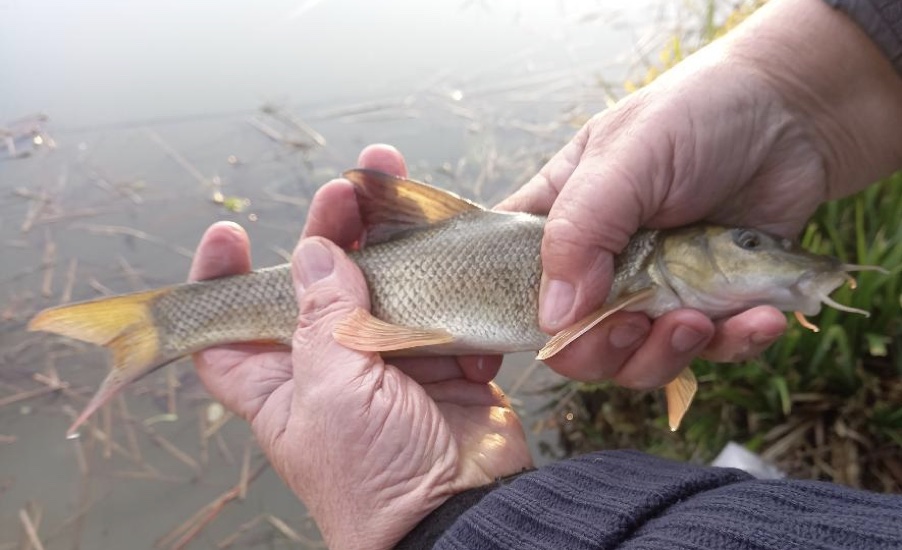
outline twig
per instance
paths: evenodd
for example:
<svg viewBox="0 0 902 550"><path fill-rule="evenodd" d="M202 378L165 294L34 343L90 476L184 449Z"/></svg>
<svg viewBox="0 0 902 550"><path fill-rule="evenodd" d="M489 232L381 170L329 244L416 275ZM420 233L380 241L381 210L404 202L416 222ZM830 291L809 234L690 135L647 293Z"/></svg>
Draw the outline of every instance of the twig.
<svg viewBox="0 0 902 550"><path fill-rule="evenodd" d="M21 508L19 511L19 518L25 532L29 544L36 550L44 550L44 547L39 538L34 524L25 509Z"/></svg>
<svg viewBox="0 0 902 550"><path fill-rule="evenodd" d="M171 244L166 240L133 228L122 226L103 225L93 224L79 224L78 227L95 234L110 235L125 235L163 246L177 253L190 259L193 258L193 252L181 246Z"/></svg>
<svg viewBox="0 0 902 550"><path fill-rule="evenodd" d="M85 455L83 443L80 438L73 439L73 444L75 451L76 462L80 473L83 477L87 477L90 473L89 464Z"/></svg>
<svg viewBox="0 0 902 550"><path fill-rule="evenodd" d="M6 435L0 434L0 444L11 444L16 442L17 440L17 436L13 435Z"/></svg>
<svg viewBox="0 0 902 550"><path fill-rule="evenodd" d="M251 449L253 445L253 439L249 438L245 446L245 447L239 479L238 488L238 499L243 500L245 499L247 492L251 458Z"/></svg>
<svg viewBox="0 0 902 550"><path fill-rule="evenodd" d="M224 437L222 436L221 432L217 432L214 436L220 453L229 465L235 464L235 458L228 447Z"/></svg>
<svg viewBox="0 0 902 550"><path fill-rule="evenodd" d="M33 199L25 218L20 228L21 233L28 233L49 202L50 198L46 190L42 190L39 195L30 194L27 198ZM21 197L26 195L20 193Z"/></svg>
<svg viewBox="0 0 902 550"><path fill-rule="evenodd" d="M104 443L103 458L109 460L112 456L112 416L110 403L106 403L101 408L101 419L103 427L103 431L106 435Z"/></svg>
<svg viewBox="0 0 902 550"><path fill-rule="evenodd" d="M111 474L114 477L128 479L136 479L160 481L179 484L183 484L187 482L185 478L173 476L165 476L155 471L143 470L123 470L121 471L116 471Z"/></svg>
<svg viewBox="0 0 902 550"><path fill-rule="evenodd" d="M521 374L514 382L506 393L510 397L515 396L520 390L529 378L531 378L538 368L543 365L540 361L534 359L531 363Z"/></svg>
<svg viewBox="0 0 902 550"><path fill-rule="evenodd" d="M204 416L207 420L208 424L202 434L203 439L208 439L218 432L234 415L234 414L224 409L221 414L211 422L209 422L208 411L204 411ZM213 404L218 405L221 407L218 403Z"/></svg>
<svg viewBox="0 0 902 550"><path fill-rule="evenodd" d="M323 147L327 144L326 139L318 132L299 118L283 109L269 105L260 109L265 113L291 125L312 139L316 145Z"/></svg>
<svg viewBox="0 0 902 550"><path fill-rule="evenodd" d="M49 230L45 230L45 245L42 263L44 267L44 274L42 288L42 294L46 299L52 295L52 286L55 268L56 245L52 238Z"/></svg>
<svg viewBox="0 0 902 550"><path fill-rule="evenodd" d="M236 485L202 508L190 518L157 541L156 547L168 547L172 550L180 550L189 544L207 525L213 521L227 504L240 497L240 486ZM269 465L265 461L256 468L247 481L249 483L256 479Z"/></svg>
<svg viewBox="0 0 902 550"><path fill-rule="evenodd" d="M286 262L286 263L291 262L291 253L284 249L274 245L272 245L268 248Z"/></svg>
<svg viewBox="0 0 902 550"><path fill-rule="evenodd" d="M35 389L21 392L17 394L0 399L0 407L2 407L40 396L57 391L62 388L49 386L46 386Z"/></svg>
<svg viewBox="0 0 902 550"><path fill-rule="evenodd" d="M75 523L75 535L71 538L73 548L78 548L81 536L84 529L84 519L89 511L99 502L100 502L112 492L113 488L107 488L101 496L91 500L90 482L87 478L83 478L80 484L79 491L78 507L76 512L54 527L52 531L47 535L47 539L53 539L70 526Z"/></svg>
<svg viewBox="0 0 902 550"><path fill-rule="evenodd" d="M301 208L306 208L309 204L309 199L301 196L293 196L280 193L271 189L265 189L266 195L272 200L276 202L297 206Z"/></svg>
<svg viewBox="0 0 902 550"><path fill-rule="evenodd" d="M132 455L138 463L143 465L144 462L133 426L134 420L129 411L123 394L119 394L116 400L119 407L121 416L125 422L122 423L125 430L129 449Z"/></svg>
<svg viewBox="0 0 902 550"><path fill-rule="evenodd" d="M78 209L46 215L36 221L36 225L43 225L80 218L95 216L102 213L111 211L113 209L107 208L86 208L82 209Z"/></svg>
<svg viewBox="0 0 902 550"><path fill-rule="evenodd" d="M204 436L208 421L206 411L202 408L197 408L198 432L198 436L200 449L199 456L199 461L203 466L207 466L209 462L209 439Z"/></svg>
<svg viewBox="0 0 902 550"><path fill-rule="evenodd" d="M66 279L59 304L64 304L71 301L72 293L74 287L78 262L77 258L72 258L69 263L66 275Z"/></svg>
<svg viewBox="0 0 902 550"><path fill-rule="evenodd" d="M99 293L107 296L115 294L115 291L104 285L93 276L88 279L88 285Z"/></svg>
<svg viewBox="0 0 902 550"><path fill-rule="evenodd" d="M271 139L279 143L300 149L308 149L312 147L309 143L289 137L254 117L247 118L247 122L256 129Z"/></svg>
<svg viewBox="0 0 902 550"><path fill-rule="evenodd" d="M84 428L90 430L91 435L100 442L105 442L107 438L106 434L95 426L91 421L84 423ZM134 457L123 447L114 441L111 441L111 447L114 452L121 455L126 458L134 461ZM64 413L74 421L78 414L73 408L67 405L62 407ZM141 465L148 469L152 469L152 467L142 463Z"/></svg>
<svg viewBox="0 0 902 550"><path fill-rule="evenodd" d="M189 455L180 449L175 445L152 428L146 427L146 431L152 440L176 459L187 465L199 474L201 471L200 465Z"/></svg>
<svg viewBox="0 0 902 550"><path fill-rule="evenodd" d="M254 518L246 522L230 535L222 540L217 544L217 548L221 550L229 547L236 543L245 533L260 523L264 519L264 515L259 515Z"/></svg>
<svg viewBox="0 0 902 550"><path fill-rule="evenodd" d="M113 195L123 196L131 200L133 204L139 205L143 203L143 198L137 193L126 185L118 183L111 183L109 178L96 167L90 167L90 176L94 184Z"/></svg>
<svg viewBox="0 0 902 550"><path fill-rule="evenodd" d="M175 365L168 365L166 369L167 397L168 414L176 418L178 417L177 410L176 390L179 386L179 382L177 377Z"/></svg>
<svg viewBox="0 0 902 550"><path fill-rule="evenodd" d="M159 133L151 129L144 129L151 140L158 144L164 151L171 158L184 169L202 185L208 187L213 184L192 164L183 156L178 152L167 142L163 138Z"/></svg>
<svg viewBox="0 0 902 550"><path fill-rule="evenodd" d="M345 118L357 115L363 115L395 108L406 107L410 102L406 100L390 100L386 101L374 101L361 103L322 112L313 117L314 119L321 120Z"/></svg>
<svg viewBox="0 0 902 550"><path fill-rule="evenodd" d="M288 539L292 541L301 543L306 542L316 542L309 539L306 539L287 525L285 521L273 515L267 515L266 519L271 525Z"/></svg>
<svg viewBox="0 0 902 550"><path fill-rule="evenodd" d="M121 254L118 258L118 262L130 285L134 291L138 291L147 287L145 282L140 275Z"/></svg>

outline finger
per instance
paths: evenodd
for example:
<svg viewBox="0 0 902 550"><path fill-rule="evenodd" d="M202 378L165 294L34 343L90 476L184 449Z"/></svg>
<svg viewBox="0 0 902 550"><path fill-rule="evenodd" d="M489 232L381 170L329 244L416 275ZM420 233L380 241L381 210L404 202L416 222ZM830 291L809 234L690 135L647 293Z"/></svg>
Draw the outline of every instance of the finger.
<svg viewBox="0 0 902 550"><path fill-rule="evenodd" d="M561 190L576 168L584 152L589 131L586 124L569 143L549 160L531 180L495 207L499 210L517 212L527 212L544 215L548 213Z"/></svg>
<svg viewBox="0 0 902 550"><path fill-rule="evenodd" d="M744 312L716 323L717 331L714 337L708 344L702 355L706 359L719 362L737 362L757 356L778 339L786 331L787 323L785 315L775 308L768 306L761 306Z"/></svg>
<svg viewBox="0 0 902 550"><path fill-rule="evenodd" d="M206 349L193 355L198 376L211 395L228 409L252 424L265 403L275 404L278 400L269 400L270 396L291 380L292 370L290 351L283 347L263 344L234 344ZM283 395L281 410L287 412L289 405Z"/></svg>
<svg viewBox="0 0 902 550"><path fill-rule="evenodd" d="M392 362L397 368L420 384L427 384L459 378L479 383L486 383L494 379L500 369L503 357L499 355L480 355L478 356L407 357L403 358L396 358Z"/></svg>
<svg viewBox="0 0 902 550"><path fill-rule="evenodd" d="M627 169L596 156L584 156L551 208L544 230L541 252L543 271L540 293L540 323L545 332L554 333L573 323L604 301L612 283L614 255L625 249L632 235L636 232L649 208L646 201L647 186L639 186L636 182L643 180L640 169Z"/></svg>
<svg viewBox="0 0 902 550"><path fill-rule="evenodd" d="M503 391L497 385L492 383L486 384L473 382L461 379L456 379L430 384L423 387L426 392L436 403L449 402L459 406L490 407L509 407L510 403Z"/></svg>
<svg viewBox="0 0 902 550"><path fill-rule="evenodd" d="M408 177L408 172L406 164L403 157L399 151L392 146L384 144L372 144L363 149L358 158L358 166L379 171L404 178Z"/></svg>
<svg viewBox="0 0 902 550"><path fill-rule="evenodd" d="M311 203L302 237L320 236L330 240L346 249L353 248L362 238L364 230L356 195L353 185L342 177L329 182L317 191ZM406 177L407 169L402 155L392 146L380 144L367 146L358 157L358 166Z"/></svg>
<svg viewBox="0 0 902 550"><path fill-rule="evenodd" d="M674 379L701 353L714 334L714 324L707 316L695 310L683 309L669 312L654 321L648 337L641 347L635 351L613 379L617 384L634 389L646 390L660 387Z"/></svg>
<svg viewBox="0 0 902 550"><path fill-rule="evenodd" d="M316 192L308 210L307 220L302 234L302 238L317 236L330 240L342 248L350 248L361 239L364 230L356 195L352 184L344 179L336 179L327 183Z"/></svg>
<svg viewBox="0 0 902 550"><path fill-rule="evenodd" d="M241 226L232 222L224 221L213 224L203 235L193 258L189 274L189 281L194 281L244 273L251 270L250 246L247 234Z"/></svg>
<svg viewBox="0 0 902 550"><path fill-rule="evenodd" d="M306 393L305 389L312 391L323 385L348 383L364 375L368 368L377 363L378 355L371 353L363 353L344 347L334 340L332 335L335 325L358 308L369 309L369 298L366 283L358 267L334 244L324 238L314 237L301 240L293 254L292 275L299 307L299 319L292 343L297 392Z"/></svg>
<svg viewBox="0 0 902 550"><path fill-rule="evenodd" d="M476 355L472 356L460 356L456 358L466 379L475 382L487 383L494 379L500 369L503 359L503 355Z"/></svg>
<svg viewBox="0 0 902 550"><path fill-rule="evenodd" d="M651 329L651 321L642 313L618 312L584 334L546 362L555 371L569 378L582 381L592 381L607 380L615 377L634 353L644 341Z"/></svg>

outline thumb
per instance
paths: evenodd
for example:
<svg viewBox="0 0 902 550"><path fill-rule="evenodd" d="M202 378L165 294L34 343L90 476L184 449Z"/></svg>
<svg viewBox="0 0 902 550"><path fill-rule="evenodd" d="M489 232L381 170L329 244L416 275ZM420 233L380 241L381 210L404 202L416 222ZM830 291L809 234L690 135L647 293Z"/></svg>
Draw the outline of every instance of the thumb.
<svg viewBox="0 0 902 550"><path fill-rule="evenodd" d="M294 251L292 263L292 273L299 309L298 324L293 338L292 351L296 387L296 391L303 392L320 385L344 384L347 380L353 379L372 364L377 354L358 352L345 347L335 341L332 335L335 324L349 315L357 308L370 309L369 296L365 280L357 265L339 248L328 240L319 237L303 238Z"/></svg>
<svg viewBox="0 0 902 550"><path fill-rule="evenodd" d="M614 268L614 256L626 247L632 234L638 229L648 208L644 190L649 187L637 185L645 174L622 156L615 162L606 160L587 151L566 182L555 182L561 190L550 210L544 232L541 251L543 270L540 297L540 321L543 329L549 332L556 332L579 319L602 303L610 290Z"/></svg>

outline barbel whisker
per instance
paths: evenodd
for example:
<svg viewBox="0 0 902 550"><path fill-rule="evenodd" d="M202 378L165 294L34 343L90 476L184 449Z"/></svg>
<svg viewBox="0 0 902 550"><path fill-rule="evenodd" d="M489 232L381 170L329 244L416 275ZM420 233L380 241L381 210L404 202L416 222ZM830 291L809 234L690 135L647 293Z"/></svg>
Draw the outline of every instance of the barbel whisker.
<svg viewBox="0 0 902 550"><path fill-rule="evenodd" d="M822 303L841 311L860 314L866 317L870 317L870 313L865 310L844 305L837 302L832 299L826 295L822 294L818 296Z"/></svg>

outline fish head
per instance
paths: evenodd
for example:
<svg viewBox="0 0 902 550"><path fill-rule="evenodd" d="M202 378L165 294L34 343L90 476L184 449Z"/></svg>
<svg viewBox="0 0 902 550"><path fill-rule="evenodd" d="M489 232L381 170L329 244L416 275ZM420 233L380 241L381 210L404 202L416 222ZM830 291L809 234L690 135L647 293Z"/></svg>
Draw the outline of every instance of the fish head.
<svg viewBox="0 0 902 550"><path fill-rule="evenodd" d="M758 305L770 305L784 311L795 311L805 315L815 315L824 303L842 310L865 314L862 310L845 307L831 300L828 295L848 281L854 287L854 281L847 272L869 268L864 266L847 265L832 257L810 253L791 240L754 229L703 225L674 230L666 235L658 252L656 263L661 276L678 297L683 306L701 310L713 318L728 316Z"/></svg>

